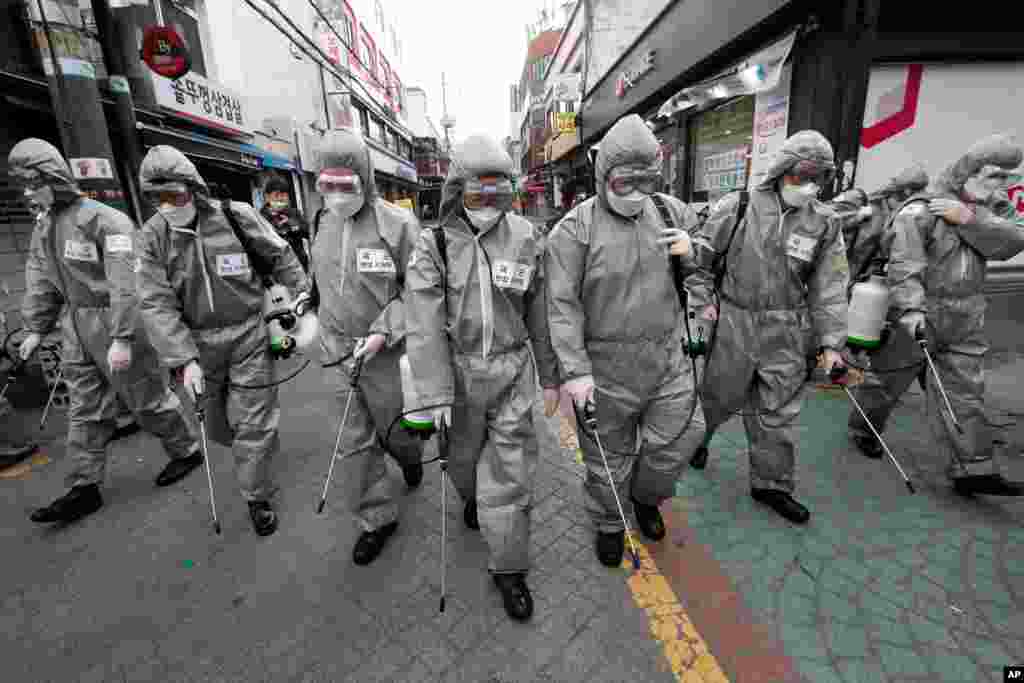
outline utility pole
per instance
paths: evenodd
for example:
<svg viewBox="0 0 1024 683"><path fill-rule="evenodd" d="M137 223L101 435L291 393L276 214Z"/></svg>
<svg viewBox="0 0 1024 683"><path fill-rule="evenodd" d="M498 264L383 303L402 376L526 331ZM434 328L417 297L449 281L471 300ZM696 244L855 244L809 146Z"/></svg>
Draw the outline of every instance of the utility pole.
<svg viewBox="0 0 1024 683"><path fill-rule="evenodd" d="M67 30L57 42L50 21L57 20L57 16L48 16L41 0L28 0L26 6L34 25L34 41L41 54L64 152L79 187L89 196L126 213L130 211L120 182L98 88L96 71L88 52L88 43L77 38L77 34ZM78 11L78 3L64 3L74 10L73 17ZM77 39L68 39L73 34Z"/></svg>

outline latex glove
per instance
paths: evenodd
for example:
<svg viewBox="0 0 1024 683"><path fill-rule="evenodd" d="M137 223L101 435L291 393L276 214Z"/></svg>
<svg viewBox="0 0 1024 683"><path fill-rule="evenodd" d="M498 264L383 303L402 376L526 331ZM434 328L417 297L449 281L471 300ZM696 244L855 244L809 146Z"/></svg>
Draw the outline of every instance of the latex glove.
<svg viewBox="0 0 1024 683"><path fill-rule="evenodd" d="M381 334L372 334L366 338L358 345L353 354L353 359L356 360L363 358L364 362L368 361L384 348L386 341L386 336Z"/></svg>
<svg viewBox="0 0 1024 683"><path fill-rule="evenodd" d="M19 349L19 355L22 361L26 361L29 359L38 347L43 337L37 333L30 333L22 342Z"/></svg>
<svg viewBox="0 0 1024 683"><path fill-rule="evenodd" d="M689 234L681 229L676 228L672 229L662 229L661 236L656 242L660 245L670 245L669 253L675 256L685 256L689 254L691 249L691 242Z"/></svg>
<svg viewBox="0 0 1024 683"><path fill-rule="evenodd" d="M899 324L905 328L912 338L915 337L915 333L918 328L924 329L926 321L924 313L917 311L909 311L899 318Z"/></svg>
<svg viewBox="0 0 1024 683"><path fill-rule="evenodd" d="M873 215L873 206L868 205L859 209L857 213L857 217L863 220L869 218Z"/></svg>
<svg viewBox="0 0 1024 683"><path fill-rule="evenodd" d="M442 407L431 409L431 413L435 428L440 429L443 424L450 428L452 423L452 410L451 406L444 406Z"/></svg>
<svg viewBox="0 0 1024 683"><path fill-rule="evenodd" d="M558 388L543 388L544 410L545 417L551 417L557 412L559 405L559 392Z"/></svg>
<svg viewBox="0 0 1024 683"><path fill-rule="evenodd" d="M122 371L126 370L130 367L132 360L132 348L130 342L118 339L115 339L109 347L107 360L112 372Z"/></svg>
<svg viewBox="0 0 1024 683"><path fill-rule="evenodd" d="M970 208L958 200L943 198L939 198L929 201L929 210L932 215L942 218L952 224L961 225L973 222L975 219L975 214Z"/></svg>
<svg viewBox="0 0 1024 683"><path fill-rule="evenodd" d="M198 397L204 393L204 379L202 369L197 361L190 361L181 371L181 381L183 385L187 396L195 403Z"/></svg>
<svg viewBox="0 0 1024 683"><path fill-rule="evenodd" d="M823 358L822 363L826 372L830 372L834 367L838 367L842 368L847 366L846 362L841 353L833 349L827 348L823 350Z"/></svg>
<svg viewBox="0 0 1024 683"><path fill-rule="evenodd" d="M588 375L569 380L564 386L566 391L570 396L577 407L581 408L585 407L588 403L593 401L595 390L594 376Z"/></svg>
<svg viewBox="0 0 1024 683"><path fill-rule="evenodd" d="M713 304L709 304L702 310L701 317L706 320L713 321L718 321L718 308Z"/></svg>

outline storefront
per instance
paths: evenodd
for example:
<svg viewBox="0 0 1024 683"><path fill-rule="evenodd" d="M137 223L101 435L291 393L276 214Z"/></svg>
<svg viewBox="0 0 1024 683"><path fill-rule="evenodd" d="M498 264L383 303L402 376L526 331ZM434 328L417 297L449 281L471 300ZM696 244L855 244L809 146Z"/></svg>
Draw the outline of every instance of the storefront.
<svg viewBox="0 0 1024 683"><path fill-rule="evenodd" d="M377 189L381 197L390 202L415 210L416 201L420 189L417 170L411 161L402 159L389 150L382 150L373 140L367 139L371 157L374 166ZM412 207L408 205L411 201Z"/></svg>

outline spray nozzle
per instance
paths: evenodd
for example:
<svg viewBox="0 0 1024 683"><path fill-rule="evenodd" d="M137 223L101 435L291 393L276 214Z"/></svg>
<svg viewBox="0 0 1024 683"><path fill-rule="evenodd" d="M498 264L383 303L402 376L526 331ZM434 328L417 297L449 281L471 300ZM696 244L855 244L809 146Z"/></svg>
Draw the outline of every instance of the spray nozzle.
<svg viewBox="0 0 1024 683"><path fill-rule="evenodd" d="M288 359L294 352L296 347L294 339L290 336L272 338L270 343L271 355L276 359Z"/></svg>
<svg viewBox="0 0 1024 683"><path fill-rule="evenodd" d="M834 365L829 372L829 379L834 384L843 385L847 384L848 376L848 368L844 366Z"/></svg>
<svg viewBox="0 0 1024 683"><path fill-rule="evenodd" d="M686 345L686 353L692 358L707 355L707 344L704 338L704 330L703 326L698 327L697 340L689 339Z"/></svg>

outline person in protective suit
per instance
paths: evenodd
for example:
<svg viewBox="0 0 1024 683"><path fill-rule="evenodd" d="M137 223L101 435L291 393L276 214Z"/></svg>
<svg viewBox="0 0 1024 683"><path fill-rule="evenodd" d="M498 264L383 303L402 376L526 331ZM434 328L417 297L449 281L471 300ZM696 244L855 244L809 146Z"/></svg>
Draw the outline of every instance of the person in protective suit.
<svg viewBox="0 0 1024 683"><path fill-rule="evenodd" d="M264 189L265 203L260 213L275 230L290 246L305 272L309 273L309 242L310 238L308 225L298 210L292 207L288 185L284 179L275 176L268 181Z"/></svg>
<svg viewBox="0 0 1024 683"><path fill-rule="evenodd" d="M308 281L291 249L250 205L238 202L214 202L208 187L190 160L174 147L162 145L152 148L141 163L140 184L143 194L159 210L143 227L137 271L140 311L164 366L173 370L192 401L203 400L214 440L233 449L242 497L247 501L254 529L260 536L274 533L279 522L270 502L275 492L269 473L270 462L279 450L278 428L280 409L267 328L262 317L264 287L253 262L261 261L271 268L273 279L286 287L293 300L308 296ZM224 210L230 210L252 253L239 240ZM214 384L212 392L205 392L206 378Z"/></svg>
<svg viewBox="0 0 1024 683"><path fill-rule="evenodd" d="M826 369L846 366L840 352L846 341L848 267L841 227L833 211L815 198L831 182L835 171L833 151L828 141L817 131L801 131L787 139L776 155L762 183L751 191L744 216L738 216L740 203L736 193L724 196L694 239L698 271L687 279L691 303L704 319L717 321L700 391L708 429L705 442L694 455L690 464L701 469L707 461L707 446L717 428L742 407L749 445L752 497L796 524L807 523L811 513L791 496L795 488L796 428L801 408L809 344L816 340ZM721 274L721 286L715 298L716 276Z"/></svg>
<svg viewBox="0 0 1024 683"><path fill-rule="evenodd" d="M597 196L572 209L549 236L546 260L550 333L568 394L581 409L590 401L594 404L597 429L621 502L633 507L641 532L650 539L659 540L667 533L658 505L674 495L674 487L688 456L703 442L704 422L691 365L684 352L684 311L675 282L669 252L689 255L689 232L698 222L692 209L674 198L654 193L661 176L657 139L639 116L632 114L618 121L602 139L596 161ZM624 550L624 528L596 440L583 429L580 439L586 471L584 487L586 506L597 531L596 550L599 560L607 566L620 566ZM670 228L662 218L654 200L662 202L673 220Z"/></svg>
<svg viewBox="0 0 1024 683"><path fill-rule="evenodd" d="M198 441L183 416L181 404L162 374L154 349L140 320L133 268L138 248L135 226L128 216L104 204L85 197L74 180L69 165L57 149L44 140L30 138L17 143L8 156L9 173L22 190L36 221L26 265L26 290L21 314L30 333L20 346L20 357L27 360L60 320L62 305L68 306L63 321L63 376L70 398L67 450L73 464L66 481L71 491L48 506L32 512L31 520L38 523L70 522L99 510L103 504L100 486L104 479L109 444L114 437L121 403L128 407L145 430L158 437L171 460L155 480L158 487L174 484L203 463Z"/></svg>
<svg viewBox="0 0 1024 683"><path fill-rule="evenodd" d="M958 493L1015 496L1024 495L1024 484L1005 479L998 471L993 458L993 432L984 412L984 356L989 347L984 332L986 301L983 290L988 260L1009 260L1024 250L1024 226L1008 200L1006 190L1020 179L1014 172L1024 158L1021 147L1008 135L994 135L979 141L938 176L927 194L911 197L897 213L883 239L888 253L889 319L895 328L886 345L871 362L876 375L869 374L856 396L877 429L882 430L896 400L920 372L928 372L914 335L920 330L926 334L931 353L963 434L956 431L933 376L925 374L932 448L950 461L947 473ZM865 453L881 449L860 416L850 418L850 430Z"/></svg>
<svg viewBox="0 0 1024 683"><path fill-rule="evenodd" d="M860 280L871 274L871 263L882 256L880 244L882 235L893 213L911 196L927 188L929 177L921 165L914 165L905 169L890 180L885 186L869 194L858 188L851 189L833 199L828 205L838 214L843 232L847 258L850 269L850 288Z"/></svg>
<svg viewBox="0 0 1024 683"><path fill-rule="evenodd" d="M534 475L540 452L531 412L538 393L531 347L549 415L557 409L557 363L549 340L544 289L543 238L530 222L512 213L512 161L497 142L485 136L471 136L455 149L443 189L440 227L422 231L407 271L407 348L416 390L423 406L434 406L435 425L450 424L449 471L464 504L464 521L469 528L481 528L491 551L489 569L501 593L508 616L520 620L530 619L534 605L525 579L529 568L529 541Z"/></svg>
<svg viewBox="0 0 1024 683"><path fill-rule="evenodd" d="M361 137L342 130L328 133L319 150L317 191L321 194L326 209L318 216L313 250L314 279L319 300L320 334L324 368L334 368L338 385L338 400L341 411L348 401L353 361L361 358L363 364L338 453L351 477L343 474L341 479L358 483L358 489L349 496L353 511L363 530L352 553L355 563L363 566L375 560L398 525L397 491L387 466L388 450L400 462L408 486L417 487L423 478L422 442L401 429L392 429L388 444L388 430L402 411L403 401L399 360L405 351L405 270L421 230L413 214L378 197L369 149Z"/></svg>

